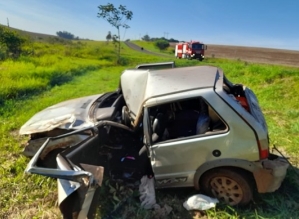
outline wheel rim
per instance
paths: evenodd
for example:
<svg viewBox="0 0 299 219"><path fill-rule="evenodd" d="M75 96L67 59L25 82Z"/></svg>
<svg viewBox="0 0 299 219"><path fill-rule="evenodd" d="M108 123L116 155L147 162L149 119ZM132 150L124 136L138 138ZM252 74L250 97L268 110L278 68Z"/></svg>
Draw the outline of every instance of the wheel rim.
<svg viewBox="0 0 299 219"><path fill-rule="evenodd" d="M210 183L213 195L219 199L219 201L222 201L232 206L239 204L243 198L243 191L237 182L229 178L225 177L216 177L212 179Z"/></svg>

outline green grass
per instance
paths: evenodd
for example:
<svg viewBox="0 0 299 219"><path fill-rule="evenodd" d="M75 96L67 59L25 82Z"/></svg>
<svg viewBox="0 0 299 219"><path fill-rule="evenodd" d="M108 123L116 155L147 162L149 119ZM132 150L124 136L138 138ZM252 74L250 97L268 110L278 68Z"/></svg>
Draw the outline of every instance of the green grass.
<svg viewBox="0 0 299 219"><path fill-rule="evenodd" d="M85 42L62 45L58 44L40 43L33 44L34 55L23 57L16 61L10 60L0 63L0 87L0 149L0 218L59 218L60 214L56 204L56 181L40 176L22 174L29 160L22 155L23 144L26 142L26 138L18 135L18 129L33 115L46 107L67 99L115 90L118 86L119 76L124 69L133 67L137 64L171 60L164 58L143 54L136 51L132 51L122 44L122 65L115 65L115 56L113 44L108 45L102 42ZM297 96L299 89L299 68L293 68L249 63L241 61L208 58L203 62L184 60L176 60L176 66L199 65L212 65L221 67L232 82L242 83L253 89L257 95L268 122L271 144L276 144L282 151L290 156L293 164L298 164L297 158L299 138L298 134L299 126L299 102ZM183 202L190 196L197 192L192 189L169 189L156 191L157 197L157 202L161 205L167 204L173 208L168 218L195 218L200 215L204 218L299 218L299 211L298 170L290 168L288 175L280 189L272 194L257 195L254 202L244 208L233 208L219 203L216 208L203 212L187 212L182 206ZM120 186L112 182L105 182L102 191L104 197L111 197L102 200L98 212L102 217L113 214L113 218L155 218L154 212L141 209L136 191L126 188L120 192ZM126 200L123 204L117 205L113 195L120 200ZM111 187L116 189L118 191L111 191Z"/></svg>
<svg viewBox="0 0 299 219"><path fill-rule="evenodd" d="M84 74L85 72L106 67L113 66L114 62L112 57L103 58L103 54L105 54L109 46L101 42L97 47L86 43L72 43L67 45L59 44L53 45L49 44L35 43L32 46L33 55L29 56L23 56L16 61L8 60L0 63L0 98L2 101L8 99L22 97L43 91L57 85L60 85L73 79L73 77Z"/></svg>

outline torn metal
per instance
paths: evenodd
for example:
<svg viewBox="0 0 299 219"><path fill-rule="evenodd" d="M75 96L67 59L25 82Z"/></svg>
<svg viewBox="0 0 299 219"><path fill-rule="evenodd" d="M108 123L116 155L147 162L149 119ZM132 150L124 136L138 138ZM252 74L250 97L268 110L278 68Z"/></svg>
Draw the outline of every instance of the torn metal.
<svg viewBox="0 0 299 219"><path fill-rule="evenodd" d="M260 168L253 172L253 175L255 179L257 187L258 192L261 193L275 192L280 186L286 175L289 164L286 159L279 157L275 155L270 155L274 158L265 160L259 162Z"/></svg>
<svg viewBox="0 0 299 219"><path fill-rule="evenodd" d="M87 131L94 132L94 130L88 129L86 130L76 131L69 134L56 137L48 138L33 157L25 170L25 172L37 174L54 178L58 180L58 202L62 213L65 218L84 219L89 215L95 213L90 211L91 202L93 201L94 195L99 186L101 186L104 172L104 168L100 166L96 166L88 164L80 164L80 167L74 164L66 157L58 154L56 158L57 165L57 169L46 168L37 166L40 159L44 159L45 154L54 146L70 147L74 146L74 142L70 140L72 136L79 136L75 134L81 134ZM73 195L77 191L77 195ZM82 138L78 140L82 141Z"/></svg>

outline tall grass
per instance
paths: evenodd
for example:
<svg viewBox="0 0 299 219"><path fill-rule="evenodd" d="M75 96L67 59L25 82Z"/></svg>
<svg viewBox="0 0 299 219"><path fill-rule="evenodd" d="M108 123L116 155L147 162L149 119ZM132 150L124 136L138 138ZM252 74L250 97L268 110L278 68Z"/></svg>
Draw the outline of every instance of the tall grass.
<svg viewBox="0 0 299 219"><path fill-rule="evenodd" d="M81 75L87 71L98 69L109 66L114 66L113 60L101 59L101 54L106 52L105 44L100 44L98 48L86 43L74 43L70 45L33 43L32 48L32 54L29 56L23 56L16 61L12 60L7 60L0 63L0 99L3 101L8 99L22 97L43 91L57 85L60 85L69 81L75 76Z"/></svg>
<svg viewBox="0 0 299 219"><path fill-rule="evenodd" d="M106 67L115 66L116 64L115 58L116 52L113 44L111 43L88 41L75 41L72 43L51 43L33 42L27 49L29 55L20 57L18 60L7 60L0 63L0 103L11 98L20 98L37 93L50 88L70 81L76 76L81 75L88 71L94 70ZM123 66L133 66L137 63L144 63L160 61L170 61L166 58L161 58L151 55L141 54L135 51L132 51L124 45L122 45L122 57L121 62Z"/></svg>

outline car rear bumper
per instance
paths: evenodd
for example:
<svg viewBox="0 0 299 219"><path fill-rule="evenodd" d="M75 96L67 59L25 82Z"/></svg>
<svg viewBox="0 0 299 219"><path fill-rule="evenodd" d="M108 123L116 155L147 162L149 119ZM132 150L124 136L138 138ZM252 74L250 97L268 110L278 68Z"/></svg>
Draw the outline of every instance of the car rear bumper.
<svg viewBox="0 0 299 219"><path fill-rule="evenodd" d="M279 157L275 155L271 155L272 159L263 160L256 163L260 167L253 171L253 175L255 179L257 187L258 192L261 193L275 192L280 186L286 175L289 164L287 160L281 157Z"/></svg>

